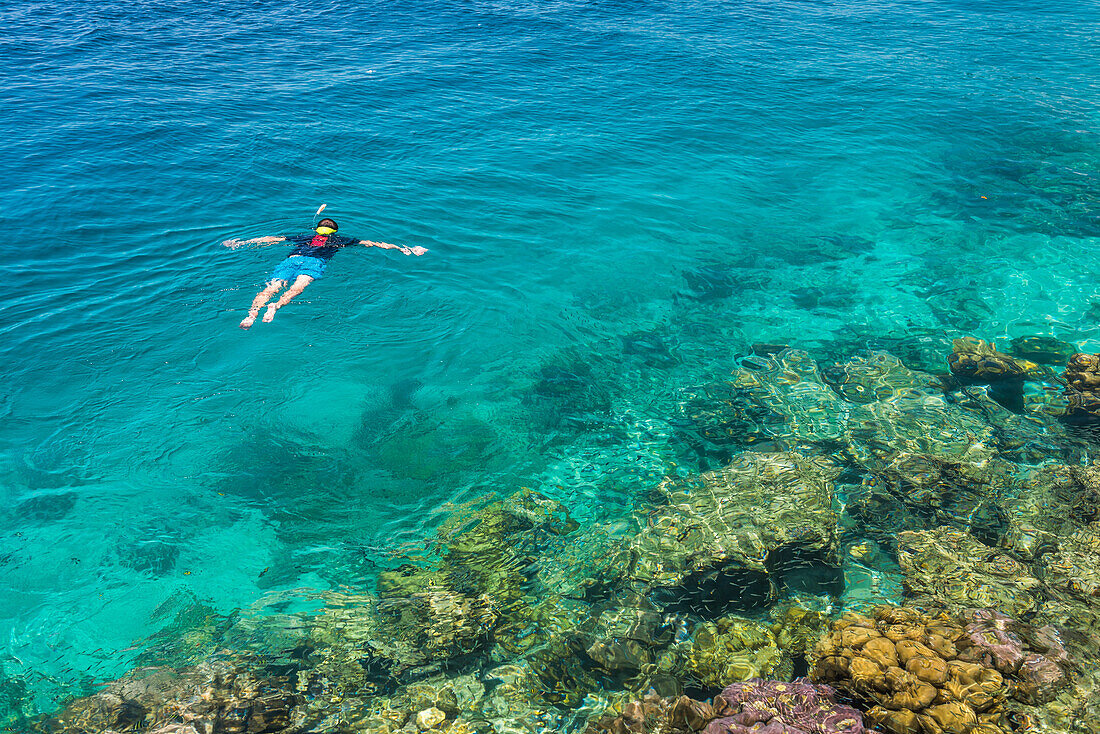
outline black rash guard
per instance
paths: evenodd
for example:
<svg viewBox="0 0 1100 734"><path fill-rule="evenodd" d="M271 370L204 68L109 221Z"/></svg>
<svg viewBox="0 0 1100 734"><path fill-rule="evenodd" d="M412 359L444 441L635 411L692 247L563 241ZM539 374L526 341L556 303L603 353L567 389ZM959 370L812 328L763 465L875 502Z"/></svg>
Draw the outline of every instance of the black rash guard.
<svg viewBox="0 0 1100 734"><path fill-rule="evenodd" d="M340 248L358 243L357 239L335 235L321 235L301 235L288 237L287 241L295 247L287 257L300 256L314 257L327 262Z"/></svg>

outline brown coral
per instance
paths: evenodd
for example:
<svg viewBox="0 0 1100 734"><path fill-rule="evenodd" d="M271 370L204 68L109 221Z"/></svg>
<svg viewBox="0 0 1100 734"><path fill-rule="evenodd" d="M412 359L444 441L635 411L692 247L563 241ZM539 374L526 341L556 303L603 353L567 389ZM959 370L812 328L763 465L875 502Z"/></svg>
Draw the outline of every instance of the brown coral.
<svg viewBox="0 0 1100 734"><path fill-rule="evenodd" d="M815 649L814 680L830 684L842 690L867 707L866 721L893 734L914 734L918 732L944 732L948 734L996 734L1009 731L1004 717L1007 689L1000 673L992 667L958 659L958 651L966 640L966 630L946 616L930 617L912 609L901 607L877 607L871 617L847 615L834 623Z"/></svg>

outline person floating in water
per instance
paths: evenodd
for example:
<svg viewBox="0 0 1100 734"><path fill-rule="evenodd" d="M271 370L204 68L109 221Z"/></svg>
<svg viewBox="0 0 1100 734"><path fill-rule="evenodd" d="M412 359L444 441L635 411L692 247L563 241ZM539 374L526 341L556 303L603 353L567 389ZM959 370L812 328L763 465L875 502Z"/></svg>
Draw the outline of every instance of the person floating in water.
<svg viewBox="0 0 1100 734"><path fill-rule="evenodd" d="M247 315L240 323L241 329L249 329L258 317L260 309L267 305L267 310L263 318L263 322L271 322L277 311L303 292L310 283L322 276L328 262L339 249L353 245L400 250L403 254L420 256L428 250L422 247L408 247L335 235L339 227L333 219L325 218L317 224L314 235L306 234L288 237L276 236L259 237L248 240L227 240L222 244L232 249L240 246L258 244L264 245L287 241L296 247L275 269L266 287L255 296ZM268 304L269 300L290 283L289 287L276 302Z"/></svg>

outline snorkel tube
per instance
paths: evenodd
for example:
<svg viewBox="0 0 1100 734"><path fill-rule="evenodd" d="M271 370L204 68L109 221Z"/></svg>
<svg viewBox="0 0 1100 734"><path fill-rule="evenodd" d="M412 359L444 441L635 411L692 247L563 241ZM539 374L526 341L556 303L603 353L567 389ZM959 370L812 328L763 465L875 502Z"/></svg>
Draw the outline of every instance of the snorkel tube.
<svg viewBox="0 0 1100 734"><path fill-rule="evenodd" d="M313 229L320 235L325 236L333 234L337 231L338 227L335 221L328 218L321 220L319 227L316 218L324 211L327 205L323 203L315 213Z"/></svg>

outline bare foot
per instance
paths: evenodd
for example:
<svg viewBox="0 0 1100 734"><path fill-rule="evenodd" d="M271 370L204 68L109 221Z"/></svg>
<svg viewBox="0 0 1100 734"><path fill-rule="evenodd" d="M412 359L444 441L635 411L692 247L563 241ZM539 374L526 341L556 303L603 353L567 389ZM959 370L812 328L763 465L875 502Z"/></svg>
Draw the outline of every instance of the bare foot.
<svg viewBox="0 0 1100 734"><path fill-rule="evenodd" d="M240 328L246 330L250 328L253 324L258 315L258 311L250 311L247 317L243 319L240 323Z"/></svg>
<svg viewBox="0 0 1100 734"><path fill-rule="evenodd" d="M273 304L268 306L267 310L262 320L265 323L270 323L274 319L277 309L276 305Z"/></svg>

